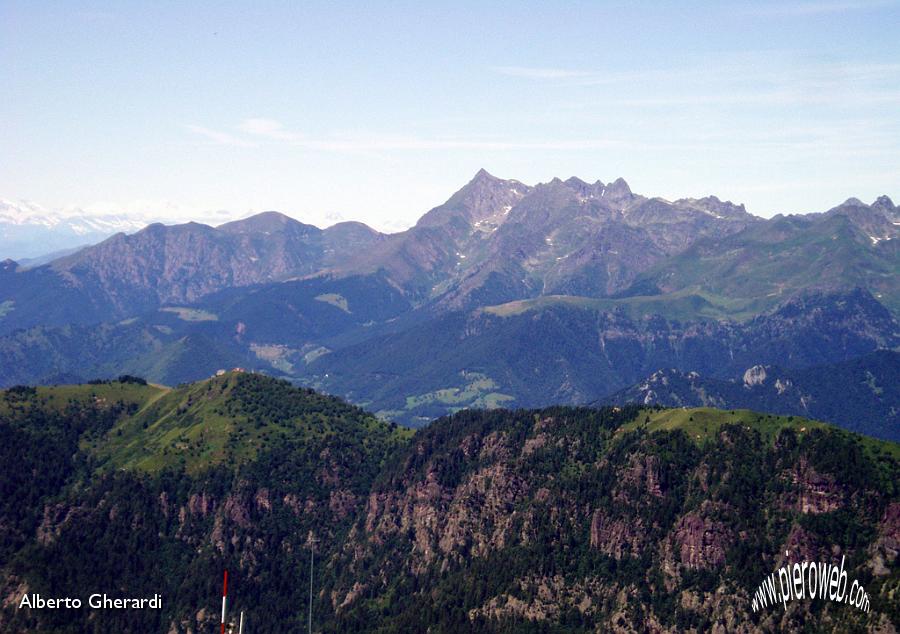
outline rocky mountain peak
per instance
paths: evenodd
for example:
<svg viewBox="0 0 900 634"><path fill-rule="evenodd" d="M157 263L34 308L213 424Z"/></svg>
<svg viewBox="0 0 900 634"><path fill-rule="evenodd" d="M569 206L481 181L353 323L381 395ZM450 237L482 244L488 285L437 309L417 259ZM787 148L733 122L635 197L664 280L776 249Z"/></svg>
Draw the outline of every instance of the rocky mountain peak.
<svg viewBox="0 0 900 634"><path fill-rule="evenodd" d="M750 216L743 204L736 204L730 201L722 201L716 196L712 195L699 199L688 199L678 202L685 202L690 203L690 206L697 208L718 218L749 218Z"/></svg>
<svg viewBox="0 0 900 634"><path fill-rule="evenodd" d="M446 203L429 211L417 223L417 227L431 227L444 225L450 222L461 220L468 226L475 226L481 223L489 223L493 228L502 223L506 214L517 202L532 189L516 180L506 180L495 177L482 168L476 174L466 185L455 193Z"/></svg>
<svg viewBox="0 0 900 634"><path fill-rule="evenodd" d="M590 185L586 182L577 177L573 176L565 180L565 184L569 186L574 188L581 189L590 187Z"/></svg>
<svg viewBox="0 0 900 634"><path fill-rule="evenodd" d="M502 179L491 174L483 168L477 172L473 178L450 199L451 201L458 196L469 197L482 195L488 192L495 192L503 190L512 190L521 196L531 189L527 186L514 179Z"/></svg>
<svg viewBox="0 0 900 634"><path fill-rule="evenodd" d="M490 182L497 182L501 180L491 174L484 168L480 168L478 171L470 181L469 184L481 183Z"/></svg>
<svg viewBox="0 0 900 634"><path fill-rule="evenodd" d="M322 231L323 238L334 248L345 250L350 249L354 251L358 248L369 248L374 244L383 240L385 236L362 222L352 221L345 221L333 225Z"/></svg>
<svg viewBox="0 0 900 634"><path fill-rule="evenodd" d="M881 195L872 203L871 207L873 210L877 210L883 213L892 220L896 220L900 214L898 208L894 205L892 200L886 195Z"/></svg>
<svg viewBox="0 0 900 634"><path fill-rule="evenodd" d="M276 211L266 211L240 220L229 222L219 226L218 230L234 234L260 233L264 234L281 232L290 228L303 229L317 233L318 228L300 222L286 215Z"/></svg>
<svg viewBox="0 0 900 634"><path fill-rule="evenodd" d="M606 185L599 180L592 184L572 175L564 181L558 177L554 177L550 181L537 185L536 189L546 192L553 192L553 195L566 195L573 192L581 199L593 198L602 199L610 203L626 203L632 201L635 197L626 181L620 177Z"/></svg>
<svg viewBox="0 0 900 634"><path fill-rule="evenodd" d="M603 197L615 200L623 200L631 198L633 195L632 191L627 183L623 178L619 177L604 188L603 193Z"/></svg>
<svg viewBox="0 0 900 634"><path fill-rule="evenodd" d="M378 235L380 232L359 221L342 221L330 226L326 231L352 231L356 232L367 233L374 235Z"/></svg>
<svg viewBox="0 0 900 634"><path fill-rule="evenodd" d="M826 212L827 217L844 217L871 241L872 246L877 246L881 241L896 239L900 234L900 227L897 222L900 218L900 214L888 196L882 195L870 205L863 203L858 198L850 198L840 205Z"/></svg>
<svg viewBox="0 0 900 634"><path fill-rule="evenodd" d="M596 198L602 198L604 190L606 186L599 180L592 184L573 176L566 180L564 184L567 188L576 192L579 197L583 199Z"/></svg>

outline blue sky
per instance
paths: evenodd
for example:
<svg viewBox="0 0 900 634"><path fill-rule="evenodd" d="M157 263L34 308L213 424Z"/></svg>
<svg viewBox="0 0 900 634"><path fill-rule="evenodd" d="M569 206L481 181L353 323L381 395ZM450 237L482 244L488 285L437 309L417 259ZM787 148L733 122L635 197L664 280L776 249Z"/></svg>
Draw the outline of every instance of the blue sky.
<svg viewBox="0 0 900 634"><path fill-rule="evenodd" d="M743 203L756 215L823 210L853 195L869 202L882 192L900 198L900 4L890 0L839 0L770 2L423 3L15 2L0 0L0 145L0 198L32 200L46 207L157 212L185 220L274 209L322 226L340 219L358 219L389 231L404 227L463 185L480 168L528 183L575 175L587 180L625 178L636 192L670 198L711 194Z"/></svg>

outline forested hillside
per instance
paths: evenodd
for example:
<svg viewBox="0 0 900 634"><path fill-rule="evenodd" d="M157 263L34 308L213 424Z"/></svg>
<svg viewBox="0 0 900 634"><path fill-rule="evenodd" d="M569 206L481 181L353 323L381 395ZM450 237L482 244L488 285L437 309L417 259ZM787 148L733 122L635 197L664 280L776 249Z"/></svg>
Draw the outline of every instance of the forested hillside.
<svg viewBox="0 0 900 634"><path fill-rule="evenodd" d="M900 538L900 446L862 437L808 419L715 409L567 408L459 412L415 433L380 421L354 406L260 375L234 372L171 390L130 377L87 385L11 389L0 393L3 502L0 628L9 632L194 632L214 629L218 623L222 569L229 569L231 616L243 610L253 631L297 631L306 625L310 544L316 549L313 619L315 631L642 631L777 630L783 627L849 631L900 625L895 594L900 586L896 557ZM749 597L763 577L782 563L785 549L797 560L846 558L848 573L864 585L873 606L869 615L840 604L801 601L752 614ZM17 610L23 593L77 597L87 590L122 596L165 596L162 610Z"/></svg>
<svg viewBox="0 0 900 634"><path fill-rule="evenodd" d="M2 444L7 457L0 472L4 478L2 594L5 608L0 618L3 631L116 632L198 631L218 623L216 594L221 593L221 571L228 567L244 609L256 604L255 626L260 629L278 624L291 631L305 623L306 612L297 610L305 593L294 577L309 564L307 540L313 535L324 553L335 548L386 459L409 435L339 401L257 375L234 373L172 390L114 383L88 386L10 390L3 393L0 432L17 442ZM79 596L88 588L121 596L165 596L164 609L108 612L15 610L10 598L31 591L47 596Z"/></svg>

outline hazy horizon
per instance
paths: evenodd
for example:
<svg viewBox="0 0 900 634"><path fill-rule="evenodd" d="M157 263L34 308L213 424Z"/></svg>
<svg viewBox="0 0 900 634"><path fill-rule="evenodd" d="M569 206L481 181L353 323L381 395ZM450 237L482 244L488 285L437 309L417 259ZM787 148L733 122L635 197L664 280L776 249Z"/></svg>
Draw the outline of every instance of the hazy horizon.
<svg viewBox="0 0 900 634"><path fill-rule="evenodd" d="M118 213L152 215L171 221L230 219L272 209L319 227L354 219L384 231L401 231L484 168L496 176L531 184L574 175L588 181L625 178L636 193L670 199L713 195L741 204L757 216L823 211L853 196L868 203L884 193L895 198L900 177L900 45L887 25L900 21L900 4L881 0L831 0L729 4L701 2L678 6L638 3L571 4L563 7L527 3L511 7L471 2L443 8L391 4L360 9L315 3L302 6L267 3L251 8L200 3L189 6L124 6L114 3L49 6L9 1L0 5L0 75L8 94L0 108L0 137L9 157L0 174L0 198L32 201L49 210L83 209L90 214Z"/></svg>
<svg viewBox="0 0 900 634"><path fill-rule="evenodd" d="M92 212L86 209L73 207L60 210L45 208L36 201L14 200L0 198L0 204L12 204L21 203L33 205L61 218L74 218L85 215L97 218L112 217L119 215L155 222L161 222L168 225L181 224L192 222L218 227L227 223L245 219L258 214L272 212L279 213L306 224L311 224L321 229L345 222L361 222L383 233L395 233L404 231L414 225L418 219L432 209L442 204L465 184L464 182L456 189L446 194L443 200L423 210L406 225L399 226L378 227L358 218L329 215L323 216L323 221L318 223L292 214L289 210L273 209L263 209L238 212L227 210L212 210L196 212L195 215L181 215L178 209L163 209L156 213L150 208L146 213L132 209L119 212L112 208ZM647 192L635 191L628 179L623 177L635 193L650 198L660 198L672 202L678 199L714 196L722 200L740 205L742 202L711 192L703 196L667 198ZM834 202L826 208L799 212L778 212L787 215L801 215L813 213L821 213L846 201L846 199ZM546 183L556 178L564 181L571 177L575 177L587 182L594 182L576 175L571 175L566 177L556 176L537 182L522 183L529 186ZM760 214L751 209L747 209L748 213L763 218L769 218L776 214ZM498 176L485 169L492 176L505 180L520 180L513 177ZM872 204L876 199L860 201L866 204ZM893 200L891 193L885 192L879 196L886 195ZM608 185L615 179L601 182ZM83 247L92 243L86 241ZM133 233L127 229L125 233Z"/></svg>

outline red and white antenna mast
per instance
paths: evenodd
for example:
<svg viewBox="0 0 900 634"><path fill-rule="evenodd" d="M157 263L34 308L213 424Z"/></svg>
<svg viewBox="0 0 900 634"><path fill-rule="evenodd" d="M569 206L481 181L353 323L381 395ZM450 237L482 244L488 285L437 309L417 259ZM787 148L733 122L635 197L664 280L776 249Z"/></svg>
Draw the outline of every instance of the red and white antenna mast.
<svg viewBox="0 0 900 634"><path fill-rule="evenodd" d="M222 602L221 625L221 634L225 634L226 605L227 601L227 592L228 574L226 569L224 573L223 591Z"/></svg>

